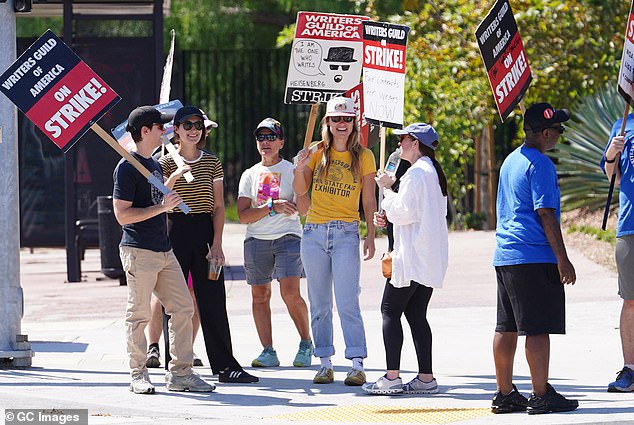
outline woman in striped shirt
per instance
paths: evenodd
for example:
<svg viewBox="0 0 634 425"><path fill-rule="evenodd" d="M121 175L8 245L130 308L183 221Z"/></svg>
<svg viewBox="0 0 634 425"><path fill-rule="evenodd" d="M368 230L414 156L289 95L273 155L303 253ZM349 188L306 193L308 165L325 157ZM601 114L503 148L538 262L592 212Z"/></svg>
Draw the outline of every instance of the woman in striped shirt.
<svg viewBox="0 0 634 425"><path fill-rule="evenodd" d="M244 371L233 355L231 338L226 308L226 296L223 273L215 280L208 280L208 260L224 265L224 256L222 248L222 235L225 217L223 186L223 172L221 164L217 157L201 149L206 137L203 112L199 108L192 106L185 106L177 111L174 118L174 136L179 145L178 153L190 167L194 180L189 182L180 177L174 184L174 189L192 210L188 215L175 210L168 215L171 241L173 249L185 276L191 273L206 348L212 372L219 374L219 382L238 383L258 382L257 378ZM177 166L172 155L167 154L160 161L164 175L169 175Z"/></svg>

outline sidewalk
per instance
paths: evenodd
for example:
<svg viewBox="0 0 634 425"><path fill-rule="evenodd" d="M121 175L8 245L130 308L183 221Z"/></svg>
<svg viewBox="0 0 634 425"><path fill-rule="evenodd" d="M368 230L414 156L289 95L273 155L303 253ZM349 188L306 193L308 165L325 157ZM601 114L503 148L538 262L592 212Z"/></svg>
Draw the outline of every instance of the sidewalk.
<svg viewBox="0 0 634 425"><path fill-rule="evenodd" d="M577 271L578 283L567 289L567 335L551 337L551 382L561 393L581 401L578 411L529 417L525 414L493 415L488 411L495 384L491 347L495 318L495 277L491 261L494 244L493 232L451 232L449 269L443 288L435 291L430 304L429 317L434 337L434 371L440 386L440 394L425 396L367 396L360 388L343 386L343 380L350 364L343 356L344 346L337 317L335 317L335 384L315 385L311 382L318 365L304 369L291 367L299 338L281 300L277 286L273 285L274 343L283 366L269 369L247 368L261 380L255 384L218 384L216 392L204 394L166 392L161 369L150 370L151 377L158 390L156 395L136 395L128 392L129 376L125 354L123 319L128 289L100 274L99 250L89 250L82 265L84 282L65 283L65 251L54 248L21 251L21 282L24 292L25 312L21 333L27 334L36 353L30 370L0 370L0 408L24 408L89 409L89 424L114 424L293 423L309 424L350 423L562 424L569 423L634 423L634 394L606 393L606 387L622 364L618 326L620 309L615 274L573 251L569 253ZM251 315L250 290L242 274L243 225L229 224L225 227L224 246L227 263L227 301L236 358L247 367L261 349ZM380 274L380 257L388 241L378 238L376 257L362 264L362 303L369 353L365 363L368 379L373 381L384 373L384 355L379 307L384 281ZM404 381L413 378L416 368L415 352L406 324L402 364ZM530 393L530 378L520 339L516 360L516 385L525 394ZM205 379L217 383L208 367L195 368ZM199 354L204 354L203 336L199 334L194 349Z"/></svg>

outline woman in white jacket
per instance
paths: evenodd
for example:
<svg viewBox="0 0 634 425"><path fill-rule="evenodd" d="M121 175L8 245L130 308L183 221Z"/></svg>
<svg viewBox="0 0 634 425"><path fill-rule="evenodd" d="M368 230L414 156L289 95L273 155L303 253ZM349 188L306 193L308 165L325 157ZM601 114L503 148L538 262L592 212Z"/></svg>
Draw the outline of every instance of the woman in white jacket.
<svg viewBox="0 0 634 425"><path fill-rule="evenodd" d="M427 307L434 288L440 288L446 272L448 259L447 200L447 181L440 164L436 161L434 152L438 144L438 135L431 125L416 123L394 132L399 138L399 150L401 158L409 161L412 165L401 178L398 194L391 190L395 177L379 172L376 178L378 186L384 188L384 198L381 205L385 213L375 213L374 224L383 227L388 219L394 225L394 249L392 253L392 277L385 286L381 307L383 319L383 336L386 353L387 373L375 382L364 384L364 390L371 394L393 394L397 393L418 394L438 392L438 386L432 372L432 333L426 317ZM404 313L410 326L418 360L418 375L404 386L400 377L400 361L403 338L401 317Z"/></svg>

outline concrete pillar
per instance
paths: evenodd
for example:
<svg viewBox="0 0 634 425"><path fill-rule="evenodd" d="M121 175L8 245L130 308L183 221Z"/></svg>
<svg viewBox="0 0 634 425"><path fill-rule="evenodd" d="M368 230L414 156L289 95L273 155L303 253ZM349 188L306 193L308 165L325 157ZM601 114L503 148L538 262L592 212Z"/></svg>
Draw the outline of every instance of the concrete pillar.
<svg viewBox="0 0 634 425"><path fill-rule="evenodd" d="M20 268L19 253L20 245L19 222L19 191L17 123L17 109L9 99L0 94L0 158L3 162L0 166L0 181L2 185L0 192L0 278L0 367L30 367L32 354L27 336L21 334L21 321L23 314L23 295L20 283ZM0 72L5 70L16 60L16 31L15 14L13 10L13 0L0 4L0 45L4 46L0 59Z"/></svg>

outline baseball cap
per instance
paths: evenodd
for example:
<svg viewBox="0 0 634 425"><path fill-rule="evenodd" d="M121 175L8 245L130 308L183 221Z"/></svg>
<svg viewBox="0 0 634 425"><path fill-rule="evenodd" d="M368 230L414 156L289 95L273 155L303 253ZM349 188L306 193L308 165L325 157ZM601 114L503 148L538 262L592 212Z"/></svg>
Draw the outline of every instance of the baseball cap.
<svg viewBox="0 0 634 425"><path fill-rule="evenodd" d="M205 119L205 114L198 108L192 105L188 105L178 109L174 116L174 125L177 125L187 118L194 116L199 117L203 120Z"/></svg>
<svg viewBox="0 0 634 425"><path fill-rule="evenodd" d="M213 128L217 128L218 126L218 124L214 121L210 120L206 114L203 114L203 119L205 127L207 131L211 130Z"/></svg>
<svg viewBox="0 0 634 425"><path fill-rule="evenodd" d="M434 142L438 141L438 135L435 129L431 125L424 123L414 123L409 125L403 129L397 129L393 131L394 134L399 135L404 135L408 134L415 138L423 144L429 147L434 150L436 149Z"/></svg>
<svg viewBox="0 0 634 425"><path fill-rule="evenodd" d="M539 131L552 126L557 123L568 121L570 118L570 112L566 109L557 110L548 103L537 103L532 105L525 111L524 118L524 128L529 128L535 132Z"/></svg>
<svg viewBox="0 0 634 425"><path fill-rule="evenodd" d="M260 122L253 133L256 137L259 131L259 130L265 128L271 130L279 139L283 139L284 137L283 129L281 123L273 118L266 118Z"/></svg>
<svg viewBox="0 0 634 425"><path fill-rule="evenodd" d="M171 121L173 117L173 114L163 113L152 106L141 106L136 108L129 114L128 123L125 130L131 132L135 130L140 131L142 126L152 127L153 124L165 124Z"/></svg>
<svg viewBox="0 0 634 425"><path fill-rule="evenodd" d="M340 96L338 96L330 99L327 103L326 108L326 112L325 117L336 116L356 116L356 110L355 112L354 102L352 99Z"/></svg>

